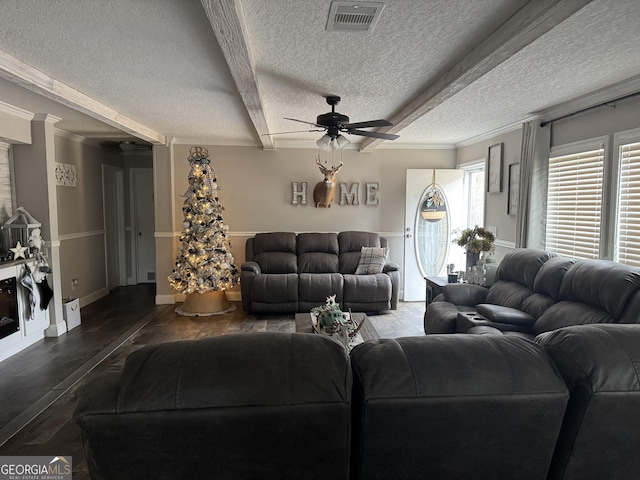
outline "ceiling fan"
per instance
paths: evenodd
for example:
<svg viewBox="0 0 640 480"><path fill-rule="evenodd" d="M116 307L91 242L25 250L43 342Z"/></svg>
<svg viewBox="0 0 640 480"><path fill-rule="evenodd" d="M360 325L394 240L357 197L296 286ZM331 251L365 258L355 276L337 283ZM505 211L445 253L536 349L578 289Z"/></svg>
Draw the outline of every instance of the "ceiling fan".
<svg viewBox="0 0 640 480"><path fill-rule="evenodd" d="M285 119L318 127L318 129L274 133L269 135L274 135L288 133L323 131L327 132L317 143L319 147L328 150L333 150L338 148L342 148L350 142L341 135L341 132L349 134L382 139L387 140L394 140L400 137L398 135L371 131L359 130L363 128L392 126L393 124L387 120L382 119L351 123L349 121L349 117L335 111L335 107L341 100L340 96L328 95L325 100L332 108L330 112L317 116L316 123L285 117Z"/></svg>

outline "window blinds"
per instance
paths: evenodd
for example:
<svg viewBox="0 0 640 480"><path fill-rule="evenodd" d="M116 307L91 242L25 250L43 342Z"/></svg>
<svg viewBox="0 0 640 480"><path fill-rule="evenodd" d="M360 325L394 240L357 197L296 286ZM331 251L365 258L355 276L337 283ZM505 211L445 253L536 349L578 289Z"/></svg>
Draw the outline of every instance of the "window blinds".
<svg viewBox="0 0 640 480"><path fill-rule="evenodd" d="M604 157L604 143L600 143L594 148L576 153L553 156L549 159L549 169L547 203L546 249L567 257L582 258L599 258L602 209L602 200Z"/></svg>
<svg viewBox="0 0 640 480"><path fill-rule="evenodd" d="M640 267L640 142L620 146L618 198L618 220L616 240L616 261L633 266Z"/></svg>

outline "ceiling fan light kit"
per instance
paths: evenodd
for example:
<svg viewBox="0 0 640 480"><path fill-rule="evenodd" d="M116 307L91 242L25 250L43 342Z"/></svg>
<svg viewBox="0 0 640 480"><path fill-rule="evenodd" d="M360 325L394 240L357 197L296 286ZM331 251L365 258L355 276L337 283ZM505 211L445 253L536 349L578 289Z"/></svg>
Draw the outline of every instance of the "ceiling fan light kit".
<svg viewBox="0 0 640 480"><path fill-rule="evenodd" d="M317 140L316 144L321 150L330 151L340 150L346 148L351 142L345 137L339 134L336 138L332 138L330 135L326 134Z"/></svg>

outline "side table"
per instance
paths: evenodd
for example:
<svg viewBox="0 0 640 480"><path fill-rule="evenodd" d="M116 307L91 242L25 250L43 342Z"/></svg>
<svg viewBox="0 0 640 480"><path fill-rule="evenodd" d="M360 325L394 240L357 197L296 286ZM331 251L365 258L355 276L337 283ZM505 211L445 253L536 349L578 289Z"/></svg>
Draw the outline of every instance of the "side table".
<svg viewBox="0 0 640 480"><path fill-rule="evenodd" d="M443 287L448 284L448 277L437 277L425 277L426 283L426 306L428 306L438 294L442 292Z"/></svg>

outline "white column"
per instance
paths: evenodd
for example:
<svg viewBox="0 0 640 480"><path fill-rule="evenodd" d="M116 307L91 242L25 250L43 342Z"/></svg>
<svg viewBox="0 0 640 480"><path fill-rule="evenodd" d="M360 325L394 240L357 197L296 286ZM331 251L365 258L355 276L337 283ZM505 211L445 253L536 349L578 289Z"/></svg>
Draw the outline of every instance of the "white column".
<svg viewBox="0 0 640 480"><path fill-rule="evenodd" d="M50 325L45 331L45 336L56 337L66 333L67 329L63 314L60 269L60 243L58 231L57 198L55 175L55 154L54 125L61 119L49 114L35 114L32 123L32 143L28 145L14 145L14 154L15 188L16 193L17 205L23 207L42 224L42 237L46 240L49 251L48 261L52 271L50 275L51 284L54 294L49 306Z"/></svg>

